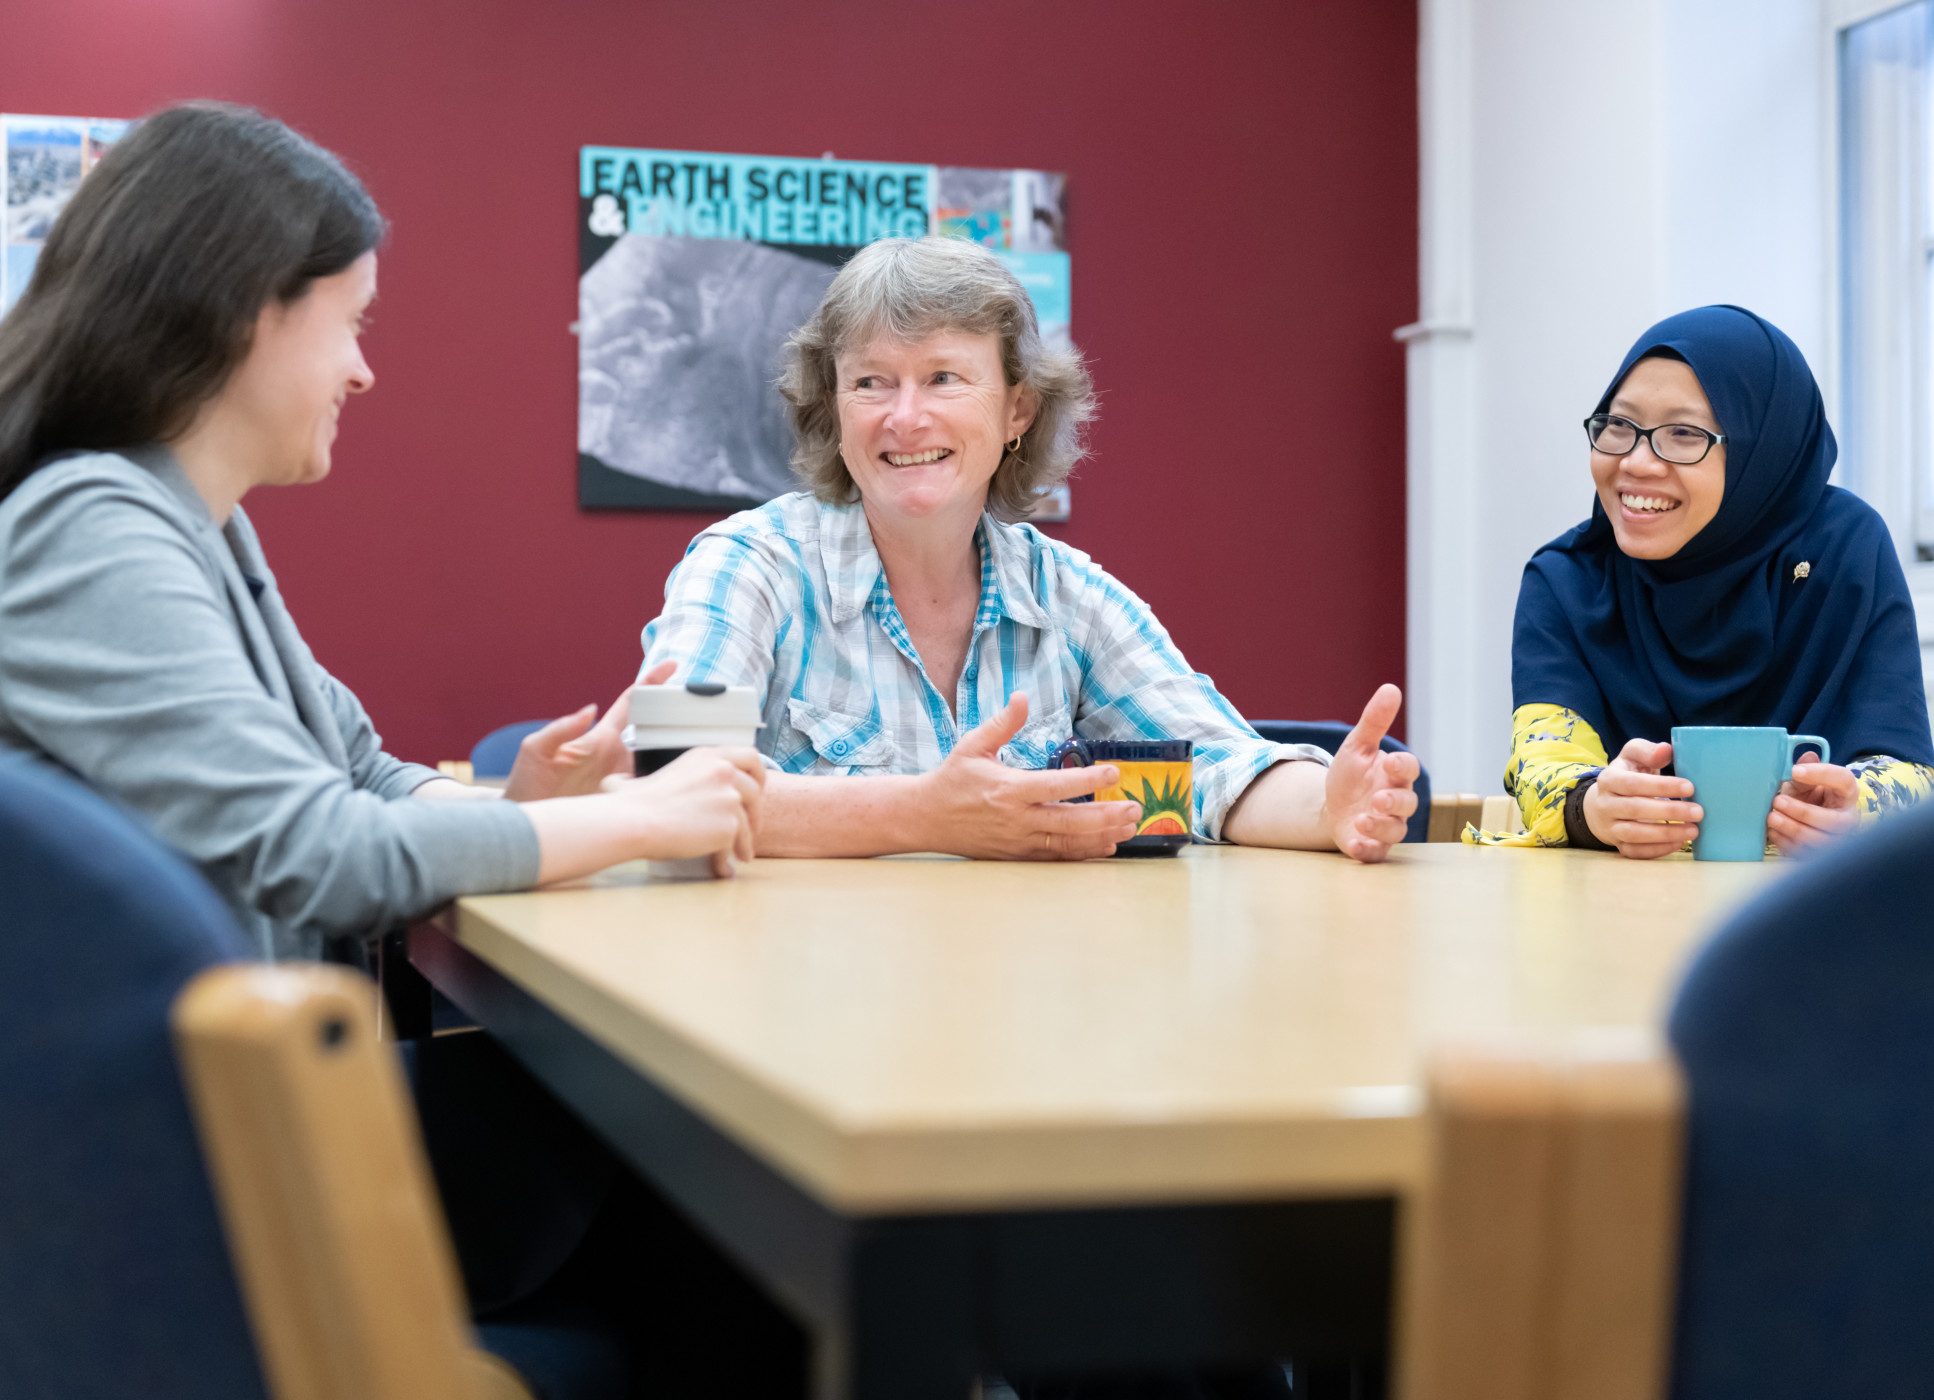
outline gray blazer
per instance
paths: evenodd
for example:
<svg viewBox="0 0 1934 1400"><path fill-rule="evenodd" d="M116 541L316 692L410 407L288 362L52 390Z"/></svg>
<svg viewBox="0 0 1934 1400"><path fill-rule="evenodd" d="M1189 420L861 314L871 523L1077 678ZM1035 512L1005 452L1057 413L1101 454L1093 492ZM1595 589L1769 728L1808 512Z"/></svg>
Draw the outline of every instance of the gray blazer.
<svg viewBox="0 0 1934 1400"><path fill-rule="evenodd" d="M514 803L402 801L435 772L388 756L357 698L316 663L282 601L250 523L239 508L222 528L165 449L69 456L38 469L0 505L0 746L58 763L143 817L159 837L195 860L269 957L314 957L329 939L377 934L458 895L526 887L536 881L540 856L534 827Z"/></svg>

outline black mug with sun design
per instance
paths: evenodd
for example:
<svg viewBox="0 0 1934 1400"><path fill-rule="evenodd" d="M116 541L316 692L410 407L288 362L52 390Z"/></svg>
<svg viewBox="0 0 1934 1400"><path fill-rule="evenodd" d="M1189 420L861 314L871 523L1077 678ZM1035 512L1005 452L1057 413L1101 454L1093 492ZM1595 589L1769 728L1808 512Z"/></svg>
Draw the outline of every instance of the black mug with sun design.
<svg viewBox="0 0 1934 1400"><path fill-rule="evenodd" d="M1191 843L1193 822L1192 766L1193 745L1191 740L1097 741L1074 736L1060 744L1049 758L1049 768L1066 768L1108 764L1119 768L1118 782L1078 801L1137 801L1142 809L1135 836L1117 846L1115 856L1170 856Z"/></svg>

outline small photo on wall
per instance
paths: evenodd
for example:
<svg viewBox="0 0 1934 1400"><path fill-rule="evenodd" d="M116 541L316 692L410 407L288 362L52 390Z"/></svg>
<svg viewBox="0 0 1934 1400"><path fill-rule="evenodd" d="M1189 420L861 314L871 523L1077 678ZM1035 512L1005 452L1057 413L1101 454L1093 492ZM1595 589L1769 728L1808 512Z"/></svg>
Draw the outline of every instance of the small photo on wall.
<svg viewBox="0 0 1934 1400"><path fill-rule="evenodd" d="M101 155L132 126L128 121L0 114L0 146L4 147L4 169L0 171L0 315L13 305L28 285L41 248L59 215Z"/></svg>
<svg viewBox="0 0 1934 1400"><path fill-rule="evenodd" d="M0 118L0 132L4 133L6 157L6 191L5 240L10 245L43 242L60 212L79 186L83 174L87 123L83 120L9 115Z"/></svg>

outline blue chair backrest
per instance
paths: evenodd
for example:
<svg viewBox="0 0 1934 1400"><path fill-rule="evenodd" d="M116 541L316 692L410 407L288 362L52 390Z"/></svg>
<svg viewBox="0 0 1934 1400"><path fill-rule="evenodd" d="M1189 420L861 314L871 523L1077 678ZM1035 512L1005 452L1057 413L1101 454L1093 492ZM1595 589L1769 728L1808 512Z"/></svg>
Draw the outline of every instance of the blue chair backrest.
<svg viewBox="0 0 1934 1400"><path fill-rule="evenodd" d="M186 980L210 965L247 957L249 948L227 912L196 872L100 797L65 777L20 760L0 762L0 1396L73 1400L265 1399L265 1388L168 1032L169 1007Z"/></svg>
<svg viewBox="0 0 1934 1400"><path fill-rule="evenodd" d="M1252 727L1265 739L1278 743L1315 745L1334 755L1352 728L1351 724L1335 721L1250 721ZM1430 779L1419 761L1419 774L1414 787L1419 804L1408 823L1404 842L1422 842L1427 841L1431 801ZM1411 752L1404 744L1386 735L1379 746L1385 752Z"/></svg>
<svg viewBox="0 0 1934 1400"><path fill-rule="evenodd" d="M470 759L474 778L508 778L523 739L549 722L543 719L506 725L493 731L478 742L473 748Z"/></svg>
<svg viewBox="0 0 1934 1400"><path fill-rule="evenodd" d="M1727 924L1695 958L1668 1023L1689 1087L1687 1171L1673 1395L1679 1400L1810 1400L1934 1395L1934 880L1934 807L1896 818L1793 872Z"/></svg>

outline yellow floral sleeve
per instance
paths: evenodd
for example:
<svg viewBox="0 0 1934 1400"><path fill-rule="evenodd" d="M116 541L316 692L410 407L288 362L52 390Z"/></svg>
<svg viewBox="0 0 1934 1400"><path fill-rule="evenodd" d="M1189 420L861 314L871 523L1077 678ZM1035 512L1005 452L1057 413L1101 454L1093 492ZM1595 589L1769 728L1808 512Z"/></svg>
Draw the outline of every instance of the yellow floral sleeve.
<svg viewBox="0 0 1934 1400"><path fill-rule="evenodd" d="M1894 812L1911 808L1934 794L1934 769L1926 765L1915 764L1882 755L1859 759L1847 765L1858 779L1858 800L1863 827Z"/></svg>
<svg viewBox="0 0 1934 1400"><path fill-rule="evenodd" d="M1486 832L1468 824L1461 837L1466 844L1517 846L1561 846L1567 844L1563 812L1566 796L1581 778L1606 766L1608 759L1601 739L1582 717L1567 708L1550 704L1521 705L1513 714L1513 746L1504 776L1505 790L1516 798L1526 829L1520 833Z"/></svg>
<svg viewBox="0 0 1934 1400"><path fill-rule="evenodd" d="M1561 846L1567 844L1563 814L1566 796L1581 778L1606 766L1608 757L1599 736L1583 718L1563 707L1547 704L1522 705L1513 714L1513 746L1504 776L1505 790L1516 798L1527 830L1520 833L1488 832L1467 825L1461 837L1466 844L1513 846ZM1859 807L1863 826L1934 797L1934 768L1881 755L1862 758L1847 765L1858 781Z"/></svg>

